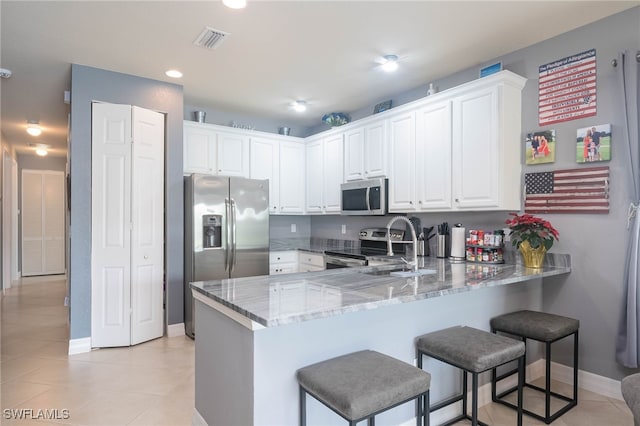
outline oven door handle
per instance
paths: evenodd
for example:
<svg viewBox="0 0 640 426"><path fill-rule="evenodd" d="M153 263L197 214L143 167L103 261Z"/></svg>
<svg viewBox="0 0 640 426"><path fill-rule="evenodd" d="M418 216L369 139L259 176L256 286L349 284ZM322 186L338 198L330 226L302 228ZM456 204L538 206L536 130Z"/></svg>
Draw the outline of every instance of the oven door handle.
<svg viewBox="0 0 640 426"><path fill-rule="evenodd" d="M347 258L333 257L325 256L325 264L332 264L347 267L362 266L366 266L368 261L364 260L354 259Z"/></svg>

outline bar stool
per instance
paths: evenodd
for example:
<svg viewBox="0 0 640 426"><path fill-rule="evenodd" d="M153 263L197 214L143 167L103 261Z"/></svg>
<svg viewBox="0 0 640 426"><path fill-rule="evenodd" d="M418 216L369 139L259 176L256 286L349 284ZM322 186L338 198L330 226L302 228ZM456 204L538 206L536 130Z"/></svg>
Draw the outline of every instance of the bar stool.
<svg viewBox="0 0 640 426"><path fill-rule="evenodd" d="M297 372L297 379L299 383L299 425L306 426L306 394L309 394L349 422L353 426L358 422L367 419L368 425L373 426L375 415L412 400L416 400L416 424L429 426L429 417L419 415L424 412L420 407L429 405L430 374L404 362L375 351L365 350L337 357L301 368Z"/></svg>
<svg viewBox="0 0 640 426"><path fill-rule="evenodd" d="M546 359L545 366L546 375L544 388L526 382L526 375L524 381L524 386L534 389L545 394L545 412L544 417L523 408L524 413L548 424L552 422L577 404L578 400L578 337L579 321L575 319L547 313L525 310L497 316L491 319L490 323L492 332L497 333L504 333L521 338L526 346L526 340L530 339L545 343L545 354ZM570 335L574 335L573 395L573 399L551 391L551 344ZM514 371L507 371L498 377L495 368L492 372L492 401L514 408L513 404L505 400L504 397L514 391L513 387L497 394L496 388L498 382L510 376ZM568 403L551 415L551 395Z"/></svg>
<svg viewBox="0 0 640 426"><path fill-rule="evenodd" d="M463 403L462 414L442 425L450 425L464 419L471 420L473 426L480 425L487 426L482 422L478 421L478 374L512 361L518 360L518 368L521 373L518 389L518 407L517 422L518 426L522 426L522 391L524 379L524 361L525 347L524 343L506 337L469 327L456 326L420 336L415 340L418 367L422 369L422 357L425 355L456 367L462 370L462 393L443 401L428 408L428 412L434 412L459 401ZM467 373L472 373L472 416L467 415Z"/></svg>

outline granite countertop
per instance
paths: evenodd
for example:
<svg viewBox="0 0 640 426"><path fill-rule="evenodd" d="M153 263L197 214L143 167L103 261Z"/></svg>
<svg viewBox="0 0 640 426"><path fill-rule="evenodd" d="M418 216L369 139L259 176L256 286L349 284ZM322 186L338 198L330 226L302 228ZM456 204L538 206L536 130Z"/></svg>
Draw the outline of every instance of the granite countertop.
<svg viewBox="0 0 640 426"><path fill-rule="evenodd" d="M264 326L269 327L305 321L362 310L374 309L388 305L405 303L489 287L498 286L569 273L571 269L569 255L547 253L543 269L532 269L524 267L521 263L499 264L454 263L448 260L428 257L419 259L420 268L429 270L430 274L407 278L389 275L391 271L400 269L402 265L396 264L374 267L343 268L314 272L218 280L191 283L192 288L206 297Z"/></svg>
<svg viewBox="0 0 640 426"><path fill-rule="evenodd" d="M299 237L301 238L288 238L270 239L270 251L277 251L300 250L321 254L328 250L348 250L360 247L359 241L351 240L342 240L334 239Z"/></svg>

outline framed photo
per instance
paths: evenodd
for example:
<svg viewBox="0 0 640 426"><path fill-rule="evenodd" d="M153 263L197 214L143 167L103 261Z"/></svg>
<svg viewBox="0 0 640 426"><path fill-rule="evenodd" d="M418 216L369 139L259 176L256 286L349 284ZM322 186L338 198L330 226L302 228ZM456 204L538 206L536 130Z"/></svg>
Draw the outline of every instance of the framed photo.
<svg viewBox="0 0 640 426"><path fill-rule="evenodd" d="M576 148L576 162L581 163L607 161L611 160L611 148L612 140L610 123L601 125L594 125L583 128L577 129Z"/></svg>
<svg viewBox="0 0 640 426"><path fill-rule="evenodd" d="M555 162L555 152L556 138L554 129L548 130L541 130L528 133L525 139L525 161L527 165L551 163Z"/></svg>
<svg viewBox="0 0 640 426"><path fill-rule="evenodd" d="M374 108L374 114L375 114L388 110L392 108L392 100L388 100L377 104Z"/></svg>
<svg viewBox="0 0 640 426"><path fill-rule="evenodd" d="M481 78L498 72L502 71L502 62L499 62L495 63L480 69L479 76Z"/></svg>

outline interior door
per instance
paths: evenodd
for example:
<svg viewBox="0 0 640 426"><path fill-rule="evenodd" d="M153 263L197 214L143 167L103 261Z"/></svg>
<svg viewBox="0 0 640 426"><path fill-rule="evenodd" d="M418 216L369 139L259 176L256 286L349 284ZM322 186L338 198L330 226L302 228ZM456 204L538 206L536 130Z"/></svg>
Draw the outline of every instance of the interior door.
<svg viewBox="0 0 640 426"><path fill-rule="evenodd" d="M64 255L64 172L45 170L28 170L24 169L22 175L22 276L60 274L65 272Z"/></svg>
<svg viewBox="0 0 640 426"><path fill-rule="evenodd" d="M159 113L133 106L132 111L132 197L131 201L132 221L131 252L131 345L163 336L163 282L164 258L163 254L164 230L164 115Z"/></svg>
<svg viewBox="0 0 640 426"><path fill-rule="evenodd" d="M92 285L92 347L126 346L130 344L131 326L130 279L131 273L131 107L127 105L119 105L102 103L94 103L92 107L92 245L91 249Z"/></svg>

